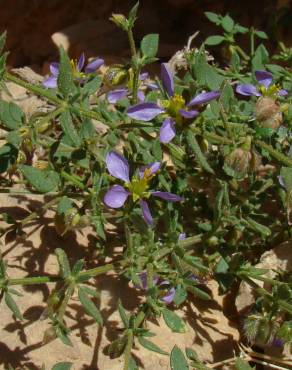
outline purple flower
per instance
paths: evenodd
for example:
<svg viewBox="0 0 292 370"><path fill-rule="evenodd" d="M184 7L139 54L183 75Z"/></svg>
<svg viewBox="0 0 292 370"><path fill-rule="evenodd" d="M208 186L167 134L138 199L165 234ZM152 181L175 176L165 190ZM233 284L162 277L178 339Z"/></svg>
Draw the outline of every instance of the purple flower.
<svg viewBox="0 0 292 370"><path fill-rule="evenodd" d="M197 95L187 104L182 96L174 93L174 82L172 73L168 64L164 62L161 66L161 76L162 84L168 95L168 100L161 101L162 107L155 103L151 102L146 102L140 103L128 108L127 112L128 116L134 119L142 121L150 121L161 114L166 114L168 117L163 122L160 131L159 138L161 142L165 144L170 142L175 137L176 133L175 125L176 123L180 124L184 119L191 119L195 117L199 114L198 110L191 109L192 106L198 106L209 102L219 97L219 91L204 92Z"/></svg>
<svg viewBox="0 0 292 370"><path fill-rule="evenodd" d="M158 276L155 275L153 278L153 286L157 286L158 287L163 291L163 295L160 298L161 300L167 304L168 304L172 303L175 295L175 288L171 286L170 282L166 280L162 281L160 281ZM139 274L139 278L141 282L141 286L140 286L143 290L147 290L148 289L147 278L147 272L143 272ZM135 283L134 286L138 287Z"/></svg>
<svg viewBox="0 0 292 370"><path fill-rule="evenodd" d="M104 64L104 60L100 58L95 59L90 62L84 67L85 63L85 56L83 52L78 60L71 60L71 65L74 77L77 80L83 80L89 74L94 72L98 69ZM43 81L43 85L47 88L57 88L57 81L59 73L59 63L55 62L50 64L50 69L51 75Z"/></svg>
<svg viewBox="0 0 292 370"><path fill-rule="evenodd" d="M260 86L256 86L252 84L238 84L236 87L236 92L244 96L272 96L278 95L279 96L285 96L289 93L285 90L280 88L276 85L272 84L272 80L273 78L272 73L263 70L255 71L255 75L256 79Z"/></svg>
<svg viewBox="0 0 292 370"><path fill-rule="evenodd" d="M123 206L130 194L133 198L134 202L139 201L144 219L148 225L153 225L153 220L150 210L146 201L151 195L172 202L182 201L183 199L179 196L168 192L154 191L149 191L149 183L160 168L160 162L155 162L139 169L138 177L132 177L131 182L129 175L129 165L127 160L121 155L111 150L106 157L106 163L109 173L114 177L123 181L125 186L117 185L113 185L107 192L104 197L104 202L108 207L115 208L119 208Z"/></svg>
<svg viewBox="0 0 292 370"><path fill-rule="evenodd" d="M124 98L130 94L130 89L128 88L122 88L114 90L113 90L108 93L107 96L109 103L114 104L115 104L120 100ZM143 91L142 90L138 90L137 96L139 101L142 102L145 100L145 96ZM148 72L144 72L139 75L139 79L141 82L147 79L149 76Z"/></svg>

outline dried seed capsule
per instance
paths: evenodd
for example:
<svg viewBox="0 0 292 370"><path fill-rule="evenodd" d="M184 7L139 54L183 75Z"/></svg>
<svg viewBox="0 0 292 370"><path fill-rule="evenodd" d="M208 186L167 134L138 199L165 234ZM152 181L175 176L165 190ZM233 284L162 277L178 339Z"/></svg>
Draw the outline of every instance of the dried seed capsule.
<svg viewBox="0 0 292 370"><path fill-rule="evenodd" d="M281 124L283 119L282 114L279 103L276 102L273 98L269 97L260 97L257 102L256 104L255 111L255 115L261 126L269 128L277 129L280 125Z"/></svg>

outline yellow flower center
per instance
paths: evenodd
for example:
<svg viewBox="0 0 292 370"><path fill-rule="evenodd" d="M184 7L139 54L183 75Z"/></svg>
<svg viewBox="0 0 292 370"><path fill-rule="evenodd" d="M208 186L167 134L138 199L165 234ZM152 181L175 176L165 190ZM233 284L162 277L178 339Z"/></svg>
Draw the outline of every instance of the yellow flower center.
<svg viewBox="0 0 292 370"><path fill-rule="evenodd" d="M282 88L277 84L272 84L274 85L270 85L267 89L264 85L260 86L259 90L263 96L266 96L273 97L277 96L279 91Z"/></svg>
<svg viewBox="0 0 292 370"><path fill-rule="evenodd" d="M165 108L168 115L173 118L178 123L182 123L182 118L179 112L181 109L185 109L186 108L185 104L185 100L181 95L175 94L168 100L163 100L162 103L163 107Z"/></svg>
<svg viewBox="0 0 292 370"><path fill-rule="evenodd" d="M77 68L78 63L76 59L71 59L70 62L74 78L84 78L86 77L85 73L82 72L78 70L78 66Z"/></svg>
<svg viewBox="0 0 292 370"><path fill-rule="evenodd" d="M133 197L133 200L136 201L143 198L147 198L151 195L148 191L149 185L149 183L154 176L154 174L151 174L151 169L147 167L144 171L143 177L141 179L136 177L133 177L131 182L125 185L127 186Z"/></svg>

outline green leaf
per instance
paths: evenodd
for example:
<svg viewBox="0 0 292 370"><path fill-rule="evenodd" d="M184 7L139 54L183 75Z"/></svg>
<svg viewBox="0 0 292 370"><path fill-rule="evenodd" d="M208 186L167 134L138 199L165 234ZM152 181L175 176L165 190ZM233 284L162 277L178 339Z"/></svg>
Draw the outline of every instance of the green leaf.
<svg viewBox="0 0 292 370"><path fill-rule="evenodd" d="M100 76L96 76L90 80L84 85L82 89L82 93L86 95L91 95L98 91L99 87L100 88L102 81L101 77Z"/></svg>
<svg viewBox="0 0 292 370"><path fill-rule="evenodd" d="M186 299L187 297L187 293L185 289L182 285L178 285L175 290L175 294L173 300L174 304L178 306L182 304Z"/></svg>
<svg viewBox="0 0 292 370"><path fill-rule="evenodd" d="M148 57L155 57L157 53L158 49L159 39L159 35L157 34L149 34L145 36L144 36L141 42L141 50L143 54L143 56Z"/></svg>
<svg viewBox="0 0 292 370"><path fill-rule="evenodd" d="M260 38L263 39L268 39L268 35L263 31L255 31L255 35Z"/></svg>
<svg viewBox="0 0 292 370"><path fill-rule="evenodd" d="M131 27L133 27L134 24L136 19L138 9L139 5L139 1L138 1L129 12L128 19L130 26Z"/></svg>
<svg viewBox="0 0 292 370"><path fill-rule="evenodd" d="M137 370L139 369L137 364L133 357L131 356L130 356L128 369L126 370Z"/></svg>
<svg viewBox="0 0 292 370"><path fill-rule="evenodd" d="M0 102L0 123L4 125L6 127L12 130L13 130L17 129L23 125L24 118L24 114L20 108L15 104L11 102L1 101Z"/></svg>
<svg viewBox="0 0 292 370"><path fill-rule="evenodd" d="M70 114L67 110L60 115L60 124L64 133L70 140L70 144L71 144L76 147L79 147L81 143L80 137L75 128Z"/></svg>
<svg viewBox="0 0 292 370"><path fill-rule="evenodd" d="M4 48L6 41L7 32L5 30L0 36L0 54L1 54Z"/></svg>
<svg viewBox="0 0 292 370"><path fill-rule="evenodd" d="M138 340L140 344L141 345L145 348L151 351L164 355L168 355L168 352L165 351L161 349L155 344L148 340L143 337L138 337Z"/></svg>
<svg viewBox="0 0 292 370"><path fill-rule="evenodd" d="M96 298L100 297L100 294L97 289L93 289L85 285L82 286L82 287L85 292L90 295Z"/></svg>
<svg viewBox="0 0 292 370"><path fill-rule="evenodd" d="M5 302L8 307L18 319L22 321L24 319L17 305L12 296L9 292L5 292Z"/></svg>
<svg viewBox="0 0 292 370"><path fill-rule="evenodd" d="M73 203L71 199L70 200L67 196L63 196L60 200L58 204L57 211L58 214L60 215L65 214L65 212L73 207Z"/></svg>
<svg viewBox="0 0 292 370"><path fill-rule="evenodd" d="M74 363L68 362L62 362L55 364L52 369L53 370L70 370L73 364Z"/></svg>
<svg viewBox="0 0 292 370"><path fill-rule="evenodd" d="M173 332L184 333L186 329L185 328L185 322L175 313L165 308L162 312L164 320L166 324Z"/></svg>
<svg viewBox="0 0 292 370"><path fill-rule="evenodd" d="M56 254L60 270L60 273L62 278L66 278L70 276L71 274L71 270L68 258L64 250L60 248L56 248L55 250L55 254Z"/></svg>
<svg viewBox="0 0 292 370"><path fill-rule="evenodd" d="M232 18L228 15L227 15L222 19L221 24L225 31L230 33L233 30L234 26L234 22Z"/></svg>
<svg viewBox="0 0 292 370"><path fill-rule="evenodd" d="M62 341L65 345L73 347L73 345L69 337L68 333L68 329L64 327L58 326L55 328L57 337Z"/></svg>
<svg viewBox="0 0 292 370"><path fill-rule="evenodd" d="M280 171L280 176L282 176L285 186L288 192L290 192L292 189L292 168L290 167L282 167Z"/></svg>
<svg viewBox="0 0 292 370"><path fill-rule="evenodd" d="M72 269L72 275L76 276L77 275L80 273L84 265L84 259L79 259L74 265Z"/></svg>
<svg viewBox="0 0 292 370"><path fill-rule="evenodd" d="M230 85L231 84L227 82L225 83L224 84L223 89L222 89L220 97L220 101L222 104L226 113L229 113L232 106L233 106L234 100L234 92L232 86Z"/></svg>
<svg viewBox="0 0 292 370"><path fill-rule="evenodd" d="M193 68L193 72L195 76L194 76L199 86L206 87L206 86L212 90L216 90L219 89L224 79L223 77L218 74L215 68L208 64L206 58L205 53L203 49L201 49L199 53L196 55L195 62Z"/></svg>
<svg viewBox="0 0 292 370"><path fill-rule="evenodd" d="M128 328L129 326L129 320L125 310L120 300L119 299L118 306L119 313L125 328Z"/></svg>
<svg viewBox="0 0 292 370"><path fill-rule="evenodd" d="M252 60L252 69L253 71L266 69L265 68L265 64L268 63L269 59L269 54L267 50L263 44L260 44L256 50L254 56Z"/></svg>
<svg viewBox="0 0 292 370"><path fill-rule="evenodd" d="M78 295L79 299L85 310L87 314L94 318L96 322L100 325L102 325L103 321L102 317L99 311L93 302L90 300L85 291L82 287L79 287L78 291Z"/></svg>
<svg viewBox="0 0 292 370"><path fill-rule="evenodd" d="M106 349L107 354L112 358L114 358L118 357L123 353L127 343L128 339L126 335L123 335L122 337L112 342Z"/></svg>
<svg viewBox="0 0 292 370"><path fill-rule="evenodd" d="M195 286L188 286L188 291L189 291L197 297L203 300L211 300L211 299L210 295L201 289Z"/></svg>
<svg viewBox="0 0 292 370"><path fill-rule="evenodd" d="M212 35L214 36L210 36L205 40L205 44L209 46L212 46L221 44L225 39L223 36L217 35Z"/></svg>
<svg viewBox="0 0 292 370"><path fill-rule="evenodd" d="M170 359L171 370L188 370L189 368L187 361L182 351L175 345L172 350L171 352Z"/></svg>
<svg viewBox="0 0 292 370"><path fill-rule="evenodd" d="M189 130L186 135L187 142L190 148L196 156L196 159L202 169L209 173L214 174L214 172L212 168L210 166L201 150L199 145L194 134Z"/></svg>
<svg viewBox="0 0 292 370"><path fill-rule="evenodd" d="M217 24L218 25L220 24L220 20L219 16L215 13L211 12L204 12L205 15L209 20L210 21L213 23Z"/></svg>
<svg viewBox="0 0 292 370"><path fill-rule="evenodd" d="M250 367L250 365L245 361L239 358L237 358L235 362L235 366L236 370L252 370L255 368Z"/></svg>
<svg viewBox="0 0 292 370"><path fill-rule="evenodd" d="M247 217L246 220L247 221L246 225L250 226L250 228L257 232L258 232L265 238L270 236L271 234L271 230L267 227L266 226L259 223L249 217Z"/></svg>
<svg viewBox="0 0 292 370"><path fill-rule="evenodd" d="M60 61L58 79L57 81L59 90L64 96L66 98L71 94L73 94L76 90L75 84L74 83L72 67L68 56L63 47L61 45L60 50Z"/></svg>
<svg viewBox="0 0 292 370"><path fill-rule="evenodd" d="M50 170L42 170L26 165L19 165L18 167L24 176L33 187L38 191L42 193L45 193L57 190L58 187L60 182L60 178L58 173L54 171Z"/></svg>
<svg viewBox="0 0 292 370"><path fill-rule="evenodd" d="M18 151L13 145L9 144L4 144L0 149L0 173L6 172L16 161L18 156Z"/></svg>

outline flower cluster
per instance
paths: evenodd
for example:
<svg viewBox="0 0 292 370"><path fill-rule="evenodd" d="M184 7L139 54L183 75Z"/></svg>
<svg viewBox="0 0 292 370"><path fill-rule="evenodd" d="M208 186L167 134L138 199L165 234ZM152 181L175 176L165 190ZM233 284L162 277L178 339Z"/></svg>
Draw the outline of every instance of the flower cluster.
<svg viewBox="0 0 292 370"><path fill-rule="evenodd" d="M133 119L143 121L150 121L162 113L165 117L165 118L162 124L159 137L161 142L165 144L170 142L175 137L176 133L175 125L181 125L184 120L188 120L196 117L200 112L191 108L205 104L219 97L219 91L203 92L195 96L187 104L182 95L175 94L173 75L168 64L164 62L161 66L161 76L162 84L167 94L167 99L161 101L161 105L151 102L147 102L139 103L128 108L127 115Z"/></svg>
<svg viewBox="0 0 292 370"><path fill-rule="evenodd" d="M119 208L123 206L129 196L132 196L134 202L139 201L144 219L148 225L153 225L153 219L148 204L146 200L151 196L153 196L172 202L182 201L182 197L168 192L154 191L149 190L150 182L160 168L160 162L155 162L139 169L138 176L133 176L130 181L130 171L128 161L121 155L111 150L106 157L106 163L109 173L114 177L123 181L125 186L118 185L114 185L106 192L104 199L104 203L111 208Z"/></svg>
<svg viewBox="0 0 292 370"><path fill-rule="evenodd" d="M82 53L78 60L71 60L71 66L74 78L78 81L82 81L87 78L87 76L94 72L98 69L104 64L104 60L100 58L96 58L90 62L85 66L85 55L86 54ZM47 88L57 88L57 81L59 73L59 62L52 62L49 67L50 69L51 75L43 81L43 85Z"/></svg>

